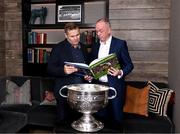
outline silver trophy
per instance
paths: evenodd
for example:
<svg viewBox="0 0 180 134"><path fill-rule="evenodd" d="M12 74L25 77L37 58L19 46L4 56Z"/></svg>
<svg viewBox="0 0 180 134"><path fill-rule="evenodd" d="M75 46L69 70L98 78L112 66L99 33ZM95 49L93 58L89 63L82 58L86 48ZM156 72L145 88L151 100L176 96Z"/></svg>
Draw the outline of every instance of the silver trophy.
<svg viewBox="0 0 180 134"><path fill-rule="evenodd" d="M105 107L108 103L108 99L113 99L116 97L117 93L115 89L111 87L106 86L97 84L72 84L70 85L66 85L62 87L59 91L59 94L63 97L67 98L68 104L69 102L70 107L78 111L79 112L83 113L83 116L79 119L75 121L71 124L72 128L73 128L76 130L84 132L95 132L100 130L103 129L104 125L102 122L96 120L92 115L92 114ZM108 95L109 89L114 91L114 95L110 97ZM67 95L63 95L62 92L63 89L68 89Z"/></svg>

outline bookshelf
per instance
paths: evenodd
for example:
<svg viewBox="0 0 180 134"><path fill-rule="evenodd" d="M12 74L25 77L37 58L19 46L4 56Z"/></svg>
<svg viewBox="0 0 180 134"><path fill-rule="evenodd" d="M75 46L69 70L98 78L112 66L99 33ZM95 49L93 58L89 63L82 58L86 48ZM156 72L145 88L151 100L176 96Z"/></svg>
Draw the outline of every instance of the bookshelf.
<svg viewBox="0 0 180 134"><path fill-rule="evenodd" d="M48 76L46 69L48 60L51 50L56 44L64 39L64 24L67 22L74 22L78 24L81 30L81 41L87 48L90 53L93 42L97 41L96 35L94 29L94 25L97 19L104 17L108 17L109 5L109 0L22 0L22 28L23 58L23 75L28 76ZM101 10L97 12L97 8Z"/></svg>

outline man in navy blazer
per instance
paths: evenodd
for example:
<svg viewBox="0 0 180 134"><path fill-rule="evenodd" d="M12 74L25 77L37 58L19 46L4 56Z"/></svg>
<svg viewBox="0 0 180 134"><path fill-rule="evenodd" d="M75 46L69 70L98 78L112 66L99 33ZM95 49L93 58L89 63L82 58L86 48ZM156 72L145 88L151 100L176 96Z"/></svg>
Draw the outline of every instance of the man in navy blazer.
<svg viewBox="0 0 180 134"><path fill-rule="evenodd" d="M75 116L79 117L80 117L80 115L78 116L79 112L74 111L76 110L71 109L68 103L67 102L67 98L63 98L59 93L60 88L65 85L73 84L77 84L86 82L84 78L84 76L80 76L77 68L73 66L66 65L65 62L73 62L86 63L87 61L87 50L84 45L80 42L80 30L78 26L74 23L66 23L64 30L65 30L65 35L66 39L59 43L52 49L50 57L48 61L48 65L47 70L49 74L50 75L56 78L54 86L54 94L56 98L57 102L57 123L63 123L67 121L67 120L70 121L74 120Z"/></svg>
<svg viewBox="0 0 180 134"><path fill-rule="evenodd" d="M93 45L91 53L91 60L92 60L106 56L109 54L114 53L116 54L118 59L121 66L121 69L110 68L108 71L108 75L104 76L103 76L95 83L102 84L115 88L117 92L117 97L109 101L108 105L97 113L97 117L99 117L103 119L107 119L112 121L113 122L122 123L123 119L123 106L124 104L126 87L125 82L125 76L129 74L133 69L134 67L128 51L128 48L125 40L123 40L113 37L111 31L111 27L110 22L105 18L104 18L97 20L95 29L99 40L99 42Z"/></svg>

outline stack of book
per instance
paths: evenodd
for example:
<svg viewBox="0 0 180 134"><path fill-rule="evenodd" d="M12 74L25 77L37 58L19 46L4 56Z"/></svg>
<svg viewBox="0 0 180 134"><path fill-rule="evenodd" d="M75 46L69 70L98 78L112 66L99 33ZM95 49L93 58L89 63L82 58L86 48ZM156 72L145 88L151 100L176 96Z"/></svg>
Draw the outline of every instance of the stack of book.
<svg viewBox="0 0 180 134"><path fill-rule="evenodd" d="M50 55L51 49L52 48L28 48L27 51L27 59L28 63L47 63Z"/></svg>
<svg viewBox="0 0 180 134"><path fill-rule="evenodd" d="M47 42L47 33L32 32L31 32L29 32L28 35L28 44L46 44Z"/></svg>
<svg viewBox="0 0 180 134"><path fill-rule="evenodd" d="M98 41L98 39L95 31L93 30L91 31L86 31L82 32L80 38L81 36L80 41L87 46L90 46Z"/></svg>

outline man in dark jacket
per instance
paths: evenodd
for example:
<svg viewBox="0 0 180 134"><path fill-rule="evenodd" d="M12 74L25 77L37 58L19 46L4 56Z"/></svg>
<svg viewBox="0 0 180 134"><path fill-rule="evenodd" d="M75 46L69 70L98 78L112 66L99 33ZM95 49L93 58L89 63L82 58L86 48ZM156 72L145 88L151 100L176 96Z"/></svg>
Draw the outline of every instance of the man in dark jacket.
<svg viewBox="0 0 180 134"><path fill-rule="evenodd" d="M103 84L115 88L117 92L117 95L115 99L109 100L109 104L103 109L98 112L97 114L100 118L110 120L114 123L122 123L123 119L123 109L125 94L125 88L126 90L125 83L125 76L129 74L133 69L133 67L134 67L128 52L128 48L125 40L123 40L113 37L111 31L111 27L110 22L105 18L104 18L97 20L95 30L96 28L96 33L99 39L99 42L93 45L91 56L92 60L104 57L112 53L116 54L121 67L121 69L116 69L111 67L108 71L108 75L103 76L99 78L99 80L95 82L101 84Z"/></svg>
<svg viewBox="0 0 180 134"><path fill-rule="evenodd" d="M80 43L80 30L78 26L73 23L67 23L65 26L64 30L66 39L58 44L52 49L50 57L48 61L48 65L47 69L49 74L54 77L56 77L54 88L54 92L57 102L57 121L63 123L63 121L68 120L74 120L74 117L79 114L75 110L71 109L68 103L67 102L67 98L63 98L59 93L60 88L65 85L74 84L84 83L84 77L79 75L78 74L78 70L77 68L73 66L65 65L65 62L73 62L86 63L87 61L87 54L86 49L84 45Z"/></svg>

